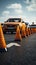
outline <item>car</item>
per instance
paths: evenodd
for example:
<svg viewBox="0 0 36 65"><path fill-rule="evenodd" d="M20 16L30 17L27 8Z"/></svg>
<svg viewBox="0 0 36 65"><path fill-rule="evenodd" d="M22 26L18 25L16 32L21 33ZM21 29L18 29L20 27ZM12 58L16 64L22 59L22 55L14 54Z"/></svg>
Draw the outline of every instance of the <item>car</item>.
<svg viewBox="0 0 36 65"><path fill-rule="evenodd" d="M22 27L24 23L26 25L21 18L9 18L8 20L4 22L3 27L3 31L4 33L8 32L9 34L9 32L13 33L16 32L17 27L18 25L20 29L20 33L22 31ZM24 25L24 27L25 27L25 26Z"/></svg>
<svg viewBox="0 0 36 65"><path fill-rule="evenodd" d="M30 25L31 33L36 33L36 24L32 24Z"/></svg>

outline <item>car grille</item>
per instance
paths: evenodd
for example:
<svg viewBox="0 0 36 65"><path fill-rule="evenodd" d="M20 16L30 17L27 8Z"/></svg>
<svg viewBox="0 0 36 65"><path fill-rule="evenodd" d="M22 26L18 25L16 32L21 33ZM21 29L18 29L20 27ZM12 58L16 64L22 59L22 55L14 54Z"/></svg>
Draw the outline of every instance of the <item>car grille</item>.
<svg viewBox="0 0 36 65"><path fill-rule="evenodd" d="M15 27L7 27L7 29L15 29Z"/></svg>
<svg viewBox="0 0 36 65"><path fill-rule="evenodd" d="M13 30L16 29L16 25L7 25L7 29Z"/></svg>

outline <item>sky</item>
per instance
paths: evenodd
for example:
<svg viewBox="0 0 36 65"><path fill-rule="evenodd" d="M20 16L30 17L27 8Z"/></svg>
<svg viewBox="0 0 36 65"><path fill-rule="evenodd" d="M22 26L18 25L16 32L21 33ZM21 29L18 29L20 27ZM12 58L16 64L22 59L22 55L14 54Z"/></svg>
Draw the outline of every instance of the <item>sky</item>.
<svg viewBox="0 0 36 65"><path fill-rule="evenodd" d="M0 21L1 23L5 21L9 18L16 18L14 17L22 18L24 21L29 23L30 25L33 21L34 22L36 23L36 0L0 0Z"/></svg>

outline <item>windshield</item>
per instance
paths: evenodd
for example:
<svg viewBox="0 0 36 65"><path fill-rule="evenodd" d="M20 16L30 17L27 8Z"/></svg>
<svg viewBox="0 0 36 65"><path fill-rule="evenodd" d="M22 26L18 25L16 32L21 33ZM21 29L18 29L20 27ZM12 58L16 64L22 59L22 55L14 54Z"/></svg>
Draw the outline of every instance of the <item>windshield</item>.
<svg viewBox="0 0 36 65"><path fill-rule="evenodd" d="M21 22L21 19L19 18L10 18L12 19L8 19L7 22Z"/></svg>

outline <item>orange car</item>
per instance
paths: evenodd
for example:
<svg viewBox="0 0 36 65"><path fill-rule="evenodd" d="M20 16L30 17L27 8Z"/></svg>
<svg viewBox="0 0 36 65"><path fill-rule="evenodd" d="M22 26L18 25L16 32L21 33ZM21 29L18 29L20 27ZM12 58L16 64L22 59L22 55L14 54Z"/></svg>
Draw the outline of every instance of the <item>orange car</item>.
<svg viewBox="0 0 36 65"><path fill-rule="evenodd" d="M9 18L8 20L4 22L3 27L3 31L4 33L8 32L12 32L10 33L16 32L17 27L19 24L20 31L22 31L23 23L25 24L25 25L24 24L24 28L25 26L26 25L23 21L21 18Z"/></svg>

